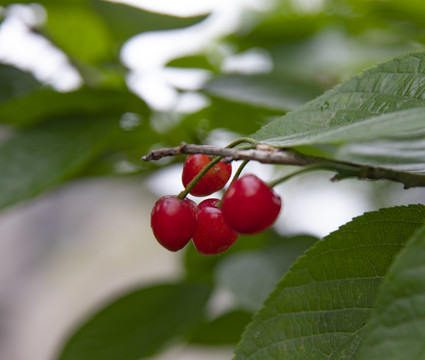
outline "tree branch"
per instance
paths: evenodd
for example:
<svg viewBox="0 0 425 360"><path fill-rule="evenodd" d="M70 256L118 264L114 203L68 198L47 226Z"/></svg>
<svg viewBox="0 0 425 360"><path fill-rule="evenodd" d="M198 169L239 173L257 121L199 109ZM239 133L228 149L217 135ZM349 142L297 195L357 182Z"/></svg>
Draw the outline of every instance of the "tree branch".
<svg viewBox="0 0 425 360"><path fill-rule="evenodd" d="M216 156L223 156L225 161L242 160L254 160L261 163L303 166L313 166L318 169L334 171L337 173L332 180L341 180L347 178L354 178L374 180L386 179L397 182L402 183L405 189L420 186L425 186L425 175L403 172L387 169L328 159L324 158L301 154L290 149L281 149L262 144L257 144L253 149L222 148L205 145L198 145L182 143L180 146L155 150L142 157L142 160L149 161L158 160L164 157L193 154L204 154Z"/></svg>
<svg viewBox="0 0 425 360"><path fill-rule="evenodd" d="M313 164L309 159L303 156L299 156L298 154L270 147L263 149L259 146L255 149L222 148L205 145L196 145L183 143L179 146L170 148L164 148L152 151L141 159L147 161L158 160L164 157L175 156L183 154L204 154L224 157L225 161L242 160L254 160L262 163L271 164L304 165Z"/></svg>

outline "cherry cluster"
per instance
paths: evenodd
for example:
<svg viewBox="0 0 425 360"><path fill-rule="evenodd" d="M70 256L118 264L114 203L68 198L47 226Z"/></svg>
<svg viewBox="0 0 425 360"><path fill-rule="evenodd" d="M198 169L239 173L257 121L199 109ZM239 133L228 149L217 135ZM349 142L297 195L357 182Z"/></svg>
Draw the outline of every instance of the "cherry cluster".
<svg viewBox="0 0 425 360"><path fill-rule="evenodd" d="M210 255L221 253L230 247L237 239L240 234L253 234L263 231L274 223L281 209L281 200L279 195L265 183L255 175L249 174L233 180L222 199L211 198L203 201L198 205L187 197L171 196L165 196L159 199L155 204L151 214L151 224L154 235L160 244L169 250L176 251L181 249L192 239L196 248L201 254ZM190 190L190 194L197 196L207 196L223 188L230 178L232 170L231 164L220 161L208 170ZM211 161L208 155L200 154L188 155L183 167L182 181L185 189L191 182Z"/></svg>

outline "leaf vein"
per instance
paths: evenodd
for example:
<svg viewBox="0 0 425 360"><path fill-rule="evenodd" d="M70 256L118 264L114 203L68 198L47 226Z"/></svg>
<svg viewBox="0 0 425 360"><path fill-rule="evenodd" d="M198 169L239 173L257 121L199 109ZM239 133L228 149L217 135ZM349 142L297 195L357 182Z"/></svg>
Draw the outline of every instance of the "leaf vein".
<svg viewBox="0 0 425 360"><path fill-rule="evenodd" d="M247 359L253 358L255 356L260 353L267 351L269 348L281 345L287 344L301 340L311 339L312 338L325 336L338 334L345 335L349 334L353 335L357 333L358 329L354 332L348 331L332 331L321 333L317 333L306 336L302 336L290 338L291 339L286 339L283 341L276 341L269 344L263 347L259 347L257 351L256 351L250 355L249 355Z"/></svg>

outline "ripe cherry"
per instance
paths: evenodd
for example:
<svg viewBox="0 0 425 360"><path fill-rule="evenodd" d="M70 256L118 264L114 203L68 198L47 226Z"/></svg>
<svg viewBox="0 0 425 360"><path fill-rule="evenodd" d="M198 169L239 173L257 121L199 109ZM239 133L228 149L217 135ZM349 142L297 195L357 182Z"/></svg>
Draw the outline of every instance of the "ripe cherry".
<svg viewBox="0 0 425 360"><path fill-rule="evenodd" d="M221 203L219 199L207 199L199 204L198 209L199 209L198 218L198 226L193 238L193 242L196 248L201 254L208 255L218 254L228 249L236 240L238 236L224 221L221 209L217 206Z"/></svg>
<svg viewBox="0 0 425 360"><path fill-rule="evenodd" d="M197 226L197 216L198 210L196 204L188 198L180 199L174 196L164 196L157 201L154 206L151 215L151 227L156 238L160 244L169 250L174 251L180 250L189 242L196 230Z"/></svg>
<svg viewBox="0 0 425 360"><path fill-rule="evenodd" d="M198 211L199 211L205 207L214 207L221 208L221 200L216 198L211 198L204 200L198 204Z"/></svg>
<svg viewBox="0 0 425 360"><path fill-rule="evenodd" d="M224 163L220 161L211 168L199 181L189 193L195 196L207 196L223 188L231 176L232 168L230 163ZM204 154L194 154L187 157L183 167L182 181L185 188L191 181L211 160L209 156Z"/></svg>
<svg viewBox="0 0 425 360"><path fill-rule="evenodd" d="M281 200L279 195L271 188L255 175L250 174L241 177L231 184L223 197L222 204L222 208L223 216L227 224L235 231L242 234L254 234L266 229L274 223L281 209Z"/></svg>

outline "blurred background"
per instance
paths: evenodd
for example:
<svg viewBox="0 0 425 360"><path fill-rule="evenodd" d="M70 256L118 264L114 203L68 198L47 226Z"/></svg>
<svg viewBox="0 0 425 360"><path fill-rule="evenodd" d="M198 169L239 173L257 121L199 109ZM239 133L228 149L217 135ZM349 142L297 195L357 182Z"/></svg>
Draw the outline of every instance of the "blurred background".
<svg viewBox="0 0 425 360"><path fill-rule="evenodd" d="M53 1L43 0L38 3L3 1L0 8L0 144L6 155L0 155L0 189L0 319L0 360L51 360L63 340L80 319L117 294L132 287L177 280L191 272L191 263L199 262L214 282L214 295L207 305L212 318L232 309L242 311L248 319L282 275L287 265L272 267L269 239L279 237L290 239L301 235L303 245L292 254L298 255L317 238L322 238L362 212L386 206L425 202L425 192L419 189L404 190L397 183L348 180L331 184L332 174L326 172L300 176L276 187L285 202L280 217L272 230L258 237L241 239L229 255L217 256L212 260L198 259L192 248L177 254L168 252L156 243L150 228L150 210L161 195L176 194L182 190L181 173L183 158L165 159L155 163L143 163L139 158L151 149L178 145L181 141L223 146L240 137L251 134L273 117L283 115L364 69L403 53L423 49L425 40L425 6L421 1L375 0L297 0L282 2L269 0L205 1L126 1L115 3L98 0ZM198 340L188 345L175 344L151 359L230 359L237 338L212 345ZM249 164L245 171L254 173L269 181L295 168ZM254 274L267 272L269 281L260 292ZM85 125L68 125L69 119L95 119L88 129Z"/></svg>

